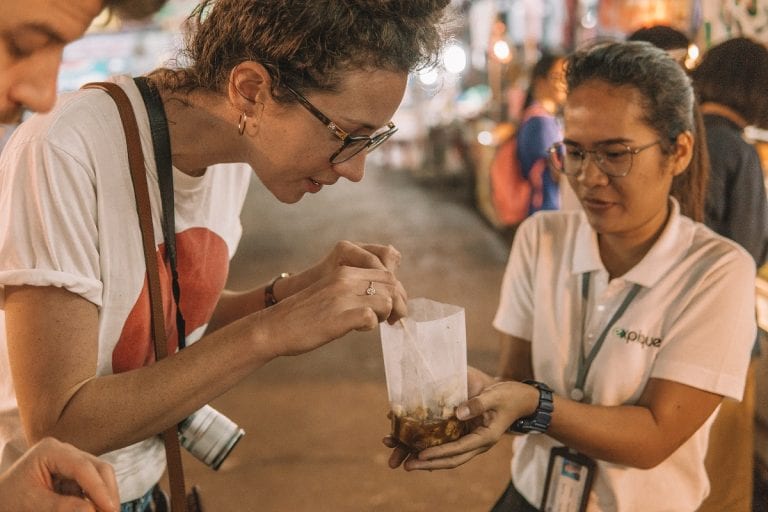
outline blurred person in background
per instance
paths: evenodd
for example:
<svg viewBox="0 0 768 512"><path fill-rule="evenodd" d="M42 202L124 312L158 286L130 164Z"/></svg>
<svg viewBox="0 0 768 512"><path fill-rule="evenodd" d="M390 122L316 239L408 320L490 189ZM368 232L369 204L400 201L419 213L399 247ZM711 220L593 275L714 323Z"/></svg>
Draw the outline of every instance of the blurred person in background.
<svg viewBox="0 0 768 512"><path fill-rule="evenodd" d="M322 3L299 0L221 0L202 2L190 19L184 68L156 70L145 81L167 117L172 159L173 197L178 264L179 304L169 294L173 282L161 229L156 231L155 243L163 281L167 319L183 314L185 323L167 325L171 356L155 363L144 258L128 164L123 127L112 99L99 89L64 94L51 114L29 118L13 135L0 160L0 283L4 288L2 351L0 362L3 428L0 438L1 467L9 467L35 440L52 435L111 462L115 470L123 510L149 510L166 465L163 444L157 434L173 427L272 359L307 352L355 330L373 330L381 320L395 321L406 314L406 293L394 274L401 255L390 246L341 242L314 266L293 274L282 273L266 285L240 292L224 290L229 264L241 236L240 212L253 173L280 202L293 203L344 178L357 183L363 178L366 155L397 131L390 119L403 98L409 72L434 62L444 39L442 23L449 0L330 0ZM162 225L157 167L146 106L134 79L123 76L112 79L128 96L138 118L156 226Z"/></svg>
<svg viewBox="0 0 768 512"><path fill-rule="evenodd" d="M498 378L470 371L470 390L484 385L484 390L457 408L458 419L482 418L482 424L461 439L411 455L396 447L389 462L393 468L404 462L406 470L429 470L456 467L493 446L507 431L515 434L510 483L493 512L556 510L566 502L582 504L588 512L695 512L710 489L704 462L709 431L724 396L741 399L756 326L754 315L754 263L744 249L698 222L703 218L706 168L695 154L704 141L695 124L693 88L684 70L665 52L644 41L596 44L570 55L566 67L568 94L564 109L564 140L550 148L551 164L567 177L582 204L582 211L538 213L522 223L515 238L501 289L501 300L493 325L504 335Z"/></svg>
<svg viewBox="0 0 768 512"><path fill-rule="evenodd" d="M768 89L757 84L768 84L768 51L763 44L739 36L721 43L704 52L701 62L692 74L693 82L700 101L705 123L710 157L709 187L705 211L705 221L715 231L739 243L751 254L758 268L765 262L768 254L768 201L766 197L764 172L756 148L744 139L744 130L748 125L768 130Z"/></svg>
<svg viewBox="0 0 768 512"><path fill-rule="evenodd" d="M663 25L655 25L648 27L643 27L630 34L627 38L628 41L645 41L653 44L658 47L667 51L681 66L685 67L685 62L688 56L689 47L691 44L689 37L682 32L669 26Z"/></svg>
<svg viewBox="0 0 768 512"><path fill-rule="evenodd" d="M707 64L694 73L697 89L706 89L709 101L697 109L707 139L709 178L704 222L713 230L739 243L750 252L758 268L762 265L765 251L766 227L766 202L762 184L763 176L757 153L743 138L743 129L748 123L737 111L759 112L768 97L761 88L749 87L751 82L758 83L765 63L765 53L753 43L738 41L725 46L731 48L730 53L720 49L713 54L705 54ZM740 402L729 398L724 399L710 433L706 464L710 485L710 493L697 512L718 512L723 511L748 512L752 510L754 459L755 371L753 362L749 369L743 398ZM669 26L654 26L640 29L629 36L629 40L647 41L667 51L684 67L691 42L685 34ZM735 106L735 110L722 104L723 99ZM750 115L756 123L759 115ZM738 51L745 46L745 54Z"/></svg>
<svg viewBox="0 0 768 512"><path fill-rule="evenodd" d="M56 94L56 83L64 46L83 35L95 17L106 7L123 19L142 19L159 9L166 0L5 0L0 18L0 124L18 123L23 109L44 112L53 107ZM62 512L92 510L117 511L118 496L114 473L110 465L69 445L47 438L37 443L12 466L0 475L0 512L17 512L55 510ZM60 494L75 494L65 499ZM81 496L87 496L91 503L85 502Z"/></svg>
<svg viewBox="0 0 768 512"><path fill-rule="evenodd" d="M550 169L547 163L547 149L555 142L562 138L562 131L558 117L565 99L566 89L564 75L564 56L557 53L544 53L532 69L527 94L523 108L522 121L517 133L517 156L523 176L531 182L532 191L529 209L529 215L541 210L557 210L560 205L560 194L557 174Z"/></svg>
<svg viewBox="0 0 768 512"><path fill-rule="evenodd" d="M744 138L744 129L748 126L768 129L768 51L762 44L742 37L720 43L707 51L692 75L703 115L709 151L710 173L705 215L706 224L720 234L740 244L749 252L758 268L764 265L768 252L768 201L766 195L764 172L756 148ZM744 399L740 402L729 399L724 400L717 420L713 426L707 458L707 465L713 491L699 512L748 512L752 510L754 463L754 430L756 393L755 366L759 345L756 339L753 361L749 369Z"/></svg>

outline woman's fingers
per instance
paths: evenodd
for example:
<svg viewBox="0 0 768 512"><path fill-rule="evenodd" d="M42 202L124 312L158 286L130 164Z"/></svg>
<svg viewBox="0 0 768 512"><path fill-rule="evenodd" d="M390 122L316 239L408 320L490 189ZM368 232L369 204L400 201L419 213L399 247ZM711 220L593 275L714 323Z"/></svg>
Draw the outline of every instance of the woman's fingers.
<svg viewBox="0 0 768 512"><path fill-rule="evenodd" d="M498 440L500 435L492 430L482 426L453 442L428 448L404 462L405 470L428 470L453 468L465 463L474 457L489 450Z"/></svg>
<svg viewBox="0 0 768 512"><path fill-rule="evenodd" d="M358 244L347 241L340 241L335 246L333 252L336 256L336 265L372 269L395 271L399 265L401 257L400 252L390 245L368 244Z"/></svg>
<svg viewBox="0 0 768 512"><path fill-rule="evenodd" d="M402 284L390 271L384 270L364 269L346 266L339 267L335 275L327 283L335 297L348 297L347 307L354 309L361 307L369 307L374 310L380 322L387 320L393 323L407 315L407 295Z"/></svg>
<svg viewBox="0 0 768 512"><path fill-rule="evenodd" d="M412 456L412 452L401 444L391 436L387 436L383 439L383 443L388 447L393 449L388 460L388 466L392 469L397 468Z"/></svg>
<svg viewBox="0 0 768 512"><path fill-rule="evenodd" d="M346 330L367 331L374 330L380 322L378 314L374 308L366 306L354 309L350 309L345 311L340 314L339 319L343 326L349 326Z"/></svg>
<svg viewBox="0 0 768 512"><path fill-rule="evenodd" d="M266 337L275 355L295 355L309 351L344 335L353 330L362 331L374 330L382 321L394 322L407 314L406 296L403 286L389 270L369 269L347 266L336 266L334 270L310 286L282 300L274 306L258 313L265 321L267 332Z"/></svg>
<svg viewBox="0 0 768 512"><path fill-rule="evenodd" d="M361 244L361 248L374 255L375 255L384 268L392 272L396 271L400 264L401 258L400 252L390 245L368 244Z"/></svg>
<svg viewBox="0 0 768 512"><path fill-rule="evenodd" d="M393 449L388 460L388 465L391 469L395 469L409 460L416 458L418 456L411 450L402 444L392 436L390 435L384 437L382 441L385 446Z"/></svg>
<svg viewBox="0 0 768 512"><path fill-rule="evenodd" d="M483 402L482 394L481 394L459 405L456 410L456 416L461 420L468 420L480 416L488 410Z"/></svg>
<svg viewBox="0 0 768 512"><path fill-rule="evenodd" d="M478 417L490 412L495 412L492 417L503 420L510 416L509 420L510 422L520 416L515 411L519 397L514 393L520 383L509 381L503 381L492 384L485 388L477 395L457 407L456 414L459 419L464 420Z"/></svg>
<svg viewBox="0 0 768 512"><path fill-rule="evenodd" d="M404 288L400 282L397 280L395 286L392 292L392 309L390 314L386 320L391 324L393 324L408 314L407 303L408 298Z"/></svg>
<svg viewBox="0 0 768 512"><path fill-rule="evenodd" d="M114 472L111 466L92 455L78 450L66 443L55 443L51 440L45 442L52 443L50 448L46 455L45 463L51 474L60 477L60 488L66 490L66 494L77 494L71 490L79 486L88 498L101 510L115 510L118 494L118 489Z"/></svg>
<svg viewBox="0 0 768 512"><path fill-rule="evenodd" d="M362 284L351 282L350 286L355 288L351 291L357 295L386 295L392 300L388 311L385 315L380 303L376 302L376 313L380 321L387 321L394 323L407 314L407 295L404 288L394 274L400 263L401 255L392 245L370 244L358 244L347 241L339 241L324 264L326 275L344 279L362 279Z"/></svg>
<svg viewBox="0 0 768 512"><path fill-rule="evenodd" d="M484 427L480 427L455 441L448 443L428 448L418 454L418 459L421 461L446 458L477 450L485 447L483 451L487 450L491 446L499 439L490 429Z"/></svg>
<svg viewBox="0 0 768 512"><path fill-rule="evenodd" d="M369 281L365 293L368 297L367 303L374 307L380 322L385 320L392 324L396 322L401 318L407 316L407 296L403 287L399 281L395 280L393 282Z"/></svg>
<svg viewBox="0 0 768 512"><path fill-rule="evenodd" d="M430 470L449 469L457 467L467 462L476 456L483 453L488 450L491 446L485 446L473 450L444 458L425 461L418 458L412 457L405 461L404 465L404 469L408 471L419 470Z"/></svg>
<svg viewBox="0 0 768 512"><path fill-rule="evenodd" d="M48 499L50 508L44 509L56 512L102 512L116 510L118 509L105 509L95 508L93 504L81 498L71 497L57 497Z"/></svg>
<svg viewBox="0 0 768 512"><path fill-rule="evenodd" d="M470 366L468 366L467 370L468 390L468 394L470 398L479 394L488 386L494 382L493 378L480 370Z"/></svg>
<svg viewBox="0 0 768 512"><path fill-rule="evenodd" d="M471 432L453 442L428 448L419 453L417 457L412 457L404 463L405 470L427 470L452 468L465 463L475 456L488 450L495 445L505 432L516 414L513 407L505 407L510 401L514 402L514 397L509 397L509 392L514 390L514 383L500 383L489 386L475 397L460 405L457 409L457 417L463 420L469 420L474 428Z"/></svg>

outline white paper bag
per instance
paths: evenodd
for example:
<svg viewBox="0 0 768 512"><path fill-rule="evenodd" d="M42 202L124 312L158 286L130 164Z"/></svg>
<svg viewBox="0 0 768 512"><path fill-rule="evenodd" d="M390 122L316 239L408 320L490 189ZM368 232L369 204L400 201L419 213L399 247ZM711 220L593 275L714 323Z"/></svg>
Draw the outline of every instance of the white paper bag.
<svg viewBox="0 0 768 512"><path fill-rule="evenodd" d="M421 439L410 439L411 447L418 450L458 438L460 426L454 415L455 406L467 400L467 375L465 318L464 309L458 306L440 303L424 298L418 298L408 301L409 316L394 325L381 323L381 337L389 399L393 418L393 434L407 445L409 440L397 435L406 422L406 430L422 430L406 437L416 437Z"/></svg>

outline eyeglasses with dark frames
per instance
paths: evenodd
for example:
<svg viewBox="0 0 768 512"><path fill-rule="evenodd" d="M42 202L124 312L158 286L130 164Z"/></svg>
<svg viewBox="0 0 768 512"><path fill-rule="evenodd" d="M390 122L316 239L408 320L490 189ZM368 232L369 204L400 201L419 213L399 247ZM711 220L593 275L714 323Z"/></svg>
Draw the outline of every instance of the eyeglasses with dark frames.
<svg viewBox="0 0 768 512"><path fill-rule="evenodd" d="M634 156L647 149L661 143L660 139L648 144L635 148L622 143L611 143L603 144L592 150L588 150L567 142L559 142L554 144L547 150L549 162L552 168L566 175L577 176L582 172L588 155L591 154L597 167L606 175L612 177L624 177L628 175L632 167Z"/></svg>
<svg viewBox="0 0 768 512"><path fill-rule="evenodd" d="M333 153L329 159L331 164L339 164L349 160L364 150L370 153L393 135L397 131L397 127L391 121L387 123L385 131L371 136L357 136L349 134L332 121L299 92L288 86L284 86L297 100L302 106L325 125L327 129L337 137L341 142L341 146L337 151Z"/></svg>

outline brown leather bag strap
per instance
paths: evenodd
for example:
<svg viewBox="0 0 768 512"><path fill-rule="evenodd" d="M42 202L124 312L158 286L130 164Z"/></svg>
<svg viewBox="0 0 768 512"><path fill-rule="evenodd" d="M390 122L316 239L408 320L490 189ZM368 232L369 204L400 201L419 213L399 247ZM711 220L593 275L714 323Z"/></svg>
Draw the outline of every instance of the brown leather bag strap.
<svg viewBox="0 0 768 512"><path fill-rule="evenodd" d="M142 239L148 279L150 304L152 316L152 331L155 348L156 361L165 358L168 354L158 266L151 210L144 159L138 127L133 109L128 97L121 87L113 83L97 82L84 85L83 89L100 89L108 93L116 103L125 134L129 164L136 201L137 211L142 234ZM171 512L186 512L186 493L177 426L173 425L162 433L165 445L171 495Z"/></svg>

